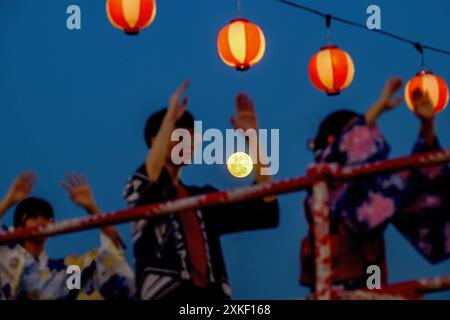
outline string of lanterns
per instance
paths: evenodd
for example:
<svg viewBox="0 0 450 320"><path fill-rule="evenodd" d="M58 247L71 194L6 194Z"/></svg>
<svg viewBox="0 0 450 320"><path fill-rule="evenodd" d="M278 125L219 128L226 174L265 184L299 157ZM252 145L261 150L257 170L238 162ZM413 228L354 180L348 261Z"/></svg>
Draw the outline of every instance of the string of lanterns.
<svg viewBox="0 0 450 320"><path fill-rule="evenodd" d="M309 66L309 76L312 83L317 89L325 92L329 95L337 95L342 90L348 87L352 82L355 70L351 56L346 52L337 48L335 45L327 45L320 50L311 60ZM421 70L407 83L404 95L408 106L411 110L415 110L412 101L412 94L416 88L429 95L433 103L435 113L441 112L447 107L449 100L449 89L444 79L436 75L432 71L425 69L425 64L424 51L425 49L443 54L450 55L449 51L429 46L424 46L419 43L385 31L375 29L370 31L413 45L416 50L421 54ZM333 20L368 31L367 26L338 17L286 0L276 0L285 4L322 17L326 19L327 34L327 38L330 42L330 30L331 20Z"/></svg>
<svg viewBox="0 0 450 320"><path fill-rule="evenodd" d="M237 0L238 17L234 19L227 25L220 30L217 40L217 45L219 56L225 64L239 71L244 71L259 63L264 56L266 45L264 33L259 26L242 17L241 2ZM311 59L309 63L309 77L313 86L331 96L337 95L343 90L351 85L355 72L355 68L352 57L346 51L339 49L337 45L329 43L320 49ZM425 68L424 53L425 49L449 55L449 51L422 45L413 41L385 31L377 30L372 31L413 45L421 53L421 70L407 84L405 90L405 99L409 108L414 109L411 96L413 91L418 88L429 95L433 103L435 112L441 112L447 107L449 100L449 90L446 81ZM156 0L107 0L106 5L107 15L112 25L122 30L128 35L137 35L143 29L151 25L156 15ZM285 0L277 0L277 1L326 18L327 40L331 43L330 31L331 19L367 30L363 25Z"/></svg>

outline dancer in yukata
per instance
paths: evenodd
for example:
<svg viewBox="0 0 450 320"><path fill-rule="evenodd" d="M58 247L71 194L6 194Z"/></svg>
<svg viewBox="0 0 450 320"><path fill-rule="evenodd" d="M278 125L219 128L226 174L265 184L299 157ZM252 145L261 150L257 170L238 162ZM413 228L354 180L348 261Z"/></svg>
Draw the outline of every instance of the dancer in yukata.
<svg viewBox="0 0 450 320"><path fill-rule="evenodd" d="M179 214L140 220L133 223L134 252L136 260L137 299L148 300L207 301L224 301L232 298L220 240L221 236L230 233L276 227L279 219L278 202L276 198L272 197L233 204L203 208L196 210L188 210ZM172 132L178 128L187 129L194 137L194 117L186 110L188 98L180 99L188 83L186 81L170 99L168 108L151 115L146 123L145 139L150 149L146 159L129 180L125 189L125 197L130 207L139 206L213 192L218 190L211 186L186 185L179 179L183 164L175 164L170 156L177 142L171 141ZM236 119L232 118L232 124L238 130L258 129L257 116L253 102L246 94L239 94L236 100ZM271 176L261 174L262 162L255 161L255 184L271 181ZM190 144L192 156L194 143Z"/></svg>
<svg viewBox="0 0 450 320"><path fill-rule="evenodd" d="M47 300L60 299L129 299L134 297L134 277L131 269L124 258L124 247L118 234L112 226L101 228L100 247L80 256L71 255L65 258L57 259L49 258L45 250L46 238L29 239L19 242L10 243L0 246L0 299L43 299ZM17 204L14 215L14 228L31 227L48 224L54 221L54 214L52 206L45 200L32 197L28 198L36 179L34 173L22 173L13 183L4 199L0 204L0 217L4 215L8 209ZM72 201L92 215L101 214L96 204L90 187L85 177L78 174L70 174L62 184L67 191ZM81 271L81 285L79 290L69 290L67 283L68 278L67 269L71 264L79 267ZM6 228L2 227L2 232L6 232Z"/></svg>
<svg viewBox="0 0 450 320"><path fill-rule="evenodd" d="M420 169L416 169L390 174L362 178L343 183L335 183L330 186L330 231L332 239L332 261L334 273L334 282L348 289L362 288L366 286L367 266L378 265L382 272L382 284L387 282L386 258L383 235L388 224L392 223L426 259L434 263L450 257L450 172L447 165ZM343 110L332 113L322 122L318 134L310 146L315 154L315 163L335 163L344 166L365 164L388 158L390 147L375 123L379 116L401 104L402 98L394 98L395 93L402 87L402 79L393 78L388 81L379 100L363 116L351 111ZM411 154L416 154L441 149L435 133L434 111L429 96L417 90L413 98L416 115L421 123L419 136ZM310 226L308 234L302 242L301 255L302 268L300 282L314 290L314 237L312 231L312 199L310 191L305 203L306 216Z"/></svg>

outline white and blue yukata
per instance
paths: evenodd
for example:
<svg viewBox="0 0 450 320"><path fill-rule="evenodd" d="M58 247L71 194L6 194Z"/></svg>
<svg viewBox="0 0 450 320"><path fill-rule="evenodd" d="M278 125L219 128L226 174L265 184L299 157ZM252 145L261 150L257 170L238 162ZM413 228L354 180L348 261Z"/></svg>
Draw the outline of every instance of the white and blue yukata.
<svg viewBox="0 0 450 320"><path fill-rule="evenodd" d="M124 256L124 250L113 244L105 235L101 234L101 246L80 256L72 255L59 259L49 258L45 250L35 259L21 244L15 243L0 245L0 299L12 300L19 299L47 300L90 299L96 300L101 299L133 299L135 294L134 275ZM75 289L70 290L67 281L71 274L66 272L69 265L77 265L81 271L81 285L79 290ZM6 232L6 228L0 228L0 233Z"/></svg>

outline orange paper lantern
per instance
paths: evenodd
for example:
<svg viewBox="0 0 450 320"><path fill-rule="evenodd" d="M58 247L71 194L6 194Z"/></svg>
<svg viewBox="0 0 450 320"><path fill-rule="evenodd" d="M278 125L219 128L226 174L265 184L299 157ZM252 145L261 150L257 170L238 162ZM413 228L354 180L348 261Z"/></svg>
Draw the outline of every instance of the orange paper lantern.
<svg viewBox="0 0 450 320"><path fill-rule="evenodd" d="M264 55L266 46L264 34L260 28L246 19L239 18L232 21L220 31L217 42L218 50L220 56L224 63L239 70L246 70L261 61Z"/></svg>
<svg viewBox="0 0 450 320"><path fill-rule="evenodd" d="M124 30L126 34L133 35L138 34L140 30L149 26L153 21L156 15L156 4L155 0L107 0L106 9L108 17L114 27Z"/></svg>
<svg viewBox="0 0 450 320"><path fill-rule="evenodd" d="M418 89L425 93L426 92L428 93L433 104L434 110L436 113L440 112L444 110L448 104L449 100L449 90L445 80L429 71L421 71L413 78L408 82L405 88L405 99L409 108L414 112L414 106L412 102L413 101L412 96L413 92Z"/></svg>
<svg viewBox="0 0 450 320"><path fill-rule="evenodd" d="M329 95L336 95L349 86L353 81L355 70L351 56L346 52L340 49L336 46L324 46L319 52L314 55L309 64L309 76L312 83L317 89L325 92Z"/></svg>

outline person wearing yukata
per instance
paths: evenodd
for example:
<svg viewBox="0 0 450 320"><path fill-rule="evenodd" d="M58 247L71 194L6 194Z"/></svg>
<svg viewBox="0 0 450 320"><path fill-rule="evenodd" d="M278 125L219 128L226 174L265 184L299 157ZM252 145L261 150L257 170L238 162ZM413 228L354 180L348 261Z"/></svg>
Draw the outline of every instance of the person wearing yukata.
<svg viewBox="0 0 450 320"><path fill-rule="evenodd" d="M235 232L277 227L279 221L278 200L273 197L239 203L192 210L175 214L136 221L133 225L134 252L136 264L135 269L137 285L137 298L144 300L202 301L225 301L232 298L219 236ZM180 179L182 165L177 165L172 162L171 151L177 143L170 140L172 132L178 128L187 129L194 137L194 117L186 110L188 98L180 99L189 83L185 81L169 100L168 107L150 116L147 121L145 132L145 139L149 148L149 152L144 164L138 168L125 186L125 199L130 207L140 206L217 191L213 186L196 187L184 184ZM231 121L235 128L246 129L258 129L256 112L252 100L244 94L238 94L236 101L237 118ZM271 181L271 177L260 174L261 165L258 161L255 165L255 184ZM193 151L193 140L191 146L191 155Z"/></svg>
<svg viewBox="0 0 450 320"><path fill-rule="evenodd" d="M83 255L78 256L72 255L62 259L55 259L49 258L45 250L47 239L42 237L4 244L0 245L0 299L22 299L45 300L76 299L130 299L134 297L134 277L133 272L124 258L124 247L119 235L111 225L101 229L101 246ZM12 207L17 204L14 215L14 228L27 227L33 227L50 223L54 221L54 212L52 206L46 200L33 197L28 197L31 193L36 180L34 173L23 173L18 176L11 186L7 194L0 203L0 218ZM101 214L85 176L77 174L68 174L62 185L67 191L73 203L87 211L91 215ZM67 282L69 275L66 268L71 265L77 265L81 271L81 288L70 290ZM4 226L0 232L7 232Z"/></svg>
<svg viewBox="0 0 450 320"><path fill-rule="evenodd" d="M376 265L381 268L382 284L387 284L387 269L383 234L388 224L392 223L400 232L428 261L435 263L450 257L450 172L447 164L420 169L416 168L396 173L367 177L330 185L330 232L332 240L332 266L334 273L334 283L347 289L366 288L367 266ZM316 137L310 145L315 154L315 163L336 163L342 166L360 165L387 159L390 147L375 123L379 116L401 104L402 99L393 97L402 86L402 78L393 78L388 81L380 98L363 116L351 111L343 110L332 113L322 123ZM418 90L413 93L415 112L421 124L419 136L411 154L416 154L441 149L436 135L433 106L429 96ZM301 245L301 269L300 283L314 290L315 271L314 266L314 237L312 231L312 197L310 189L305 204L305 209L309 230Z"/></svg>

